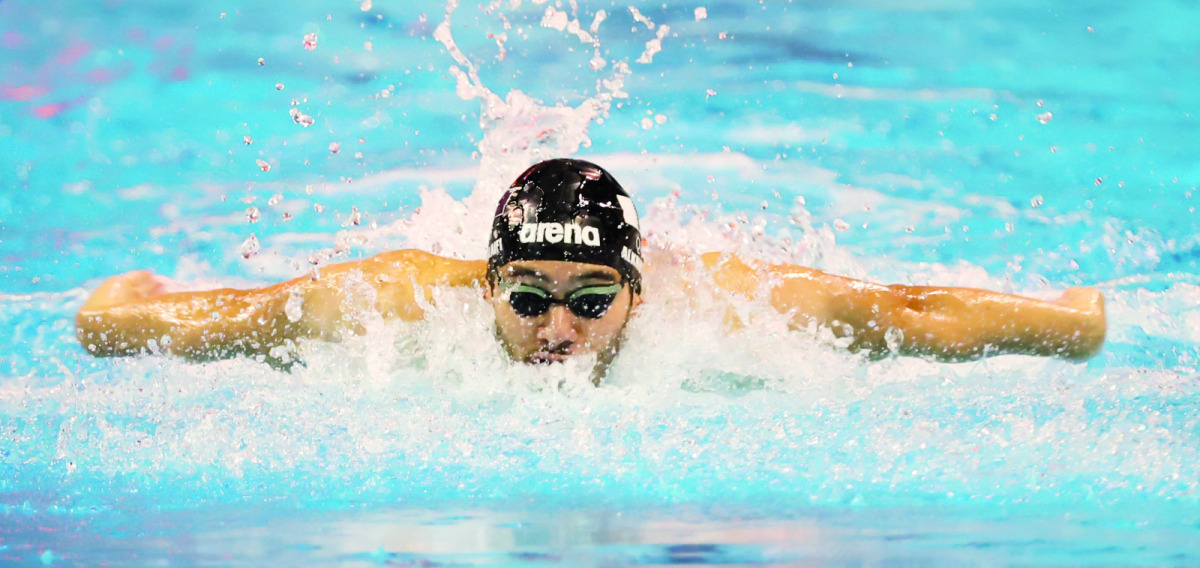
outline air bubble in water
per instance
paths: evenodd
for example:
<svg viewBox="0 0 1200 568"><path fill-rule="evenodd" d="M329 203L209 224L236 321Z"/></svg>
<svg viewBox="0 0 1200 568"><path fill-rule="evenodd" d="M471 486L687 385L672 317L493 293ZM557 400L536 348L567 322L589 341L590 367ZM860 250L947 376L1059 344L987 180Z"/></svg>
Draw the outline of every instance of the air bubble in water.
<svg viewBox="0 0 1200 568"><path fill-rule="evenodd" d="M260 210L256 207L250 207L245 210L248 223L255 223L259 221L260 217Z"/></svg>
<svg viewBox="0 0 1200 568"><path fill-rule="evenodd" d="M1053 118L1053 114L1048 111L1037 115L1036 117L1039 122L1043 124L1048 124Z"/></svg>
<svg viewBox="0 0 1200 568"><path fill-rule="evenodd" d="M708 15L706 7L697 7L694 11L694 15L695 21L700 21L706 19Z"/></svg>
<svg viewBox="0 0 1200 568"><path fill-rule="evenodd" d="M260 250L260 243L253 232L241 245L241 253L243 257L247 259L257 254Z"/></svg>
<svg viewBox="0 0 1200 568"><path fill-rule="evenodd" d="M1035 208L1039 207L1044 204L1044 200L1041 195L1037 195L1032 198L1030 202L1032 207Z"/></svg>
<svg viewBox="0 0 1200 568"><path fill-rule="evenodd" d="M256 159L256 163L260 169L264 172L268 172L271 168L270 164L264 160L260 159Z"/></svg>
<svg viewBox="0 0 1200 568"><path fill-rule="evenodd" d="M309 51L313 50L317 47L318 39L316 32L312 32L305 35L303 41L303 45L304 49Z"/></svg>

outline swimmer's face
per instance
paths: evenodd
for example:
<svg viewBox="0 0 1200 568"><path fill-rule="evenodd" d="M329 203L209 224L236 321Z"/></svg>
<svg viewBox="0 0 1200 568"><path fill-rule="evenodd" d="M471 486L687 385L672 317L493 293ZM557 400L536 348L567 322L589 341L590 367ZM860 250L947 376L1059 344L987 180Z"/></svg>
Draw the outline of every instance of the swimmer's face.
<svg viewBox="0 0 1200 568"><path fill-rule="evenodd" d="M616 270L607 266L560 261L515 261L500 267L496 281L489 286L487 294L495 313L498 338L514 360L530 364L552 364L584 353L595 353L598 357L597 373L602 372L619 348L620 336L633 308L640 300ZM567 304L553 303L542 313L535 315L522 315L518 310L533 311L519 301L516 309L510 299L513 294L522 293L536 305L543 292L552 300L566 300L574 296L577 310L585 303L603 304L605 292L616 294L610 305L598 318L575 313Z"/></svg>

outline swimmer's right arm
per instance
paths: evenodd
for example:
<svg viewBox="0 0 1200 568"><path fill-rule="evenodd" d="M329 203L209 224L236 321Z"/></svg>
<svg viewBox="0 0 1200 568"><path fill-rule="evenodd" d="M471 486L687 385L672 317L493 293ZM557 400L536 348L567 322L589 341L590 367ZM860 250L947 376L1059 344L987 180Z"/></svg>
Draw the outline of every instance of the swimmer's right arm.
<svg viewBox="0 0 1200 568"><path fill-rule="evenodd" d="M224 289L181 293L163 293L162 279L146 271L131 272L108 279L92 295L76 315L78 341L95 356L122 356L157 350L193 360L209 360L244 355L271 356L272 349L307 337L337 342L347 333L361 333L363 328L354 314L372 310L389 319L415 320L425 316L421 306L432 301L429 288L435 285L464 286L477 285L483 280L486 268L484 262L452 260L420 251L406 250L380 254L368 259L329 266L318 271L317 278L306 276L264 288L245 290Z"/></svg>

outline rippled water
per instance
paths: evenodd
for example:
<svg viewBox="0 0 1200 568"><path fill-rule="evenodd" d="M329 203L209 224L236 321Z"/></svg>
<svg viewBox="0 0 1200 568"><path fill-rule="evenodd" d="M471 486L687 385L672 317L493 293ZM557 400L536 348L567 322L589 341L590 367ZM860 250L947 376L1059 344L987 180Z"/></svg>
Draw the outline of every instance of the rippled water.
<svg viewBox="0 0 1200 568"><path fill-rule="evenodd" d="M1195 211L1197 79L1184 71L1200 52L1191 4L1166 0L1127 4L916 2L638 4L499 2L493 6L383 2L216 5L159 3L39 4L9 0L0 8L0 336L0 559L5 563L67 565L576 564L823 564L1196 563L1200 449L1200 239ZM103 361L88 357L73 339L72 316L101 277L141 267L174 277L181 288L259 285L304 274L312 266L407 247L478 259L499 188L536 157L569 154L601 162L635 195L650 246L660 257L726 249L878 281L982 287L1045 298L1069 285L1099 285L1109 300L1107 349L1086 364L1010 356L959 365L900 358L873 362L840 352L822 333L788 332L778 316L752 301L741 308L753 326L730 334L704 298L685 298L668 277L698 277L677 266L647 283L648 300L629 326L626 348L599 390L586 385L569 368L529 369L506 362L491 336L486 305L471 291L440 292L442 308L417 325L369 321L369 334L341 345L305 344L306 366L286 374L249 359L195 365L155 356Z"/></svg>

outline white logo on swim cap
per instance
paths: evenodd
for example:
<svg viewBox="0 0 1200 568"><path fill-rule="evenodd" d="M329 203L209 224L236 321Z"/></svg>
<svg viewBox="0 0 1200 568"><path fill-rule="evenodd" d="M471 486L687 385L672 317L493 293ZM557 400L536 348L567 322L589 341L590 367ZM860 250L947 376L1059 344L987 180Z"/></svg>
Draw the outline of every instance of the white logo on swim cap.
<svg viewBox="0 0 1200 568"><path fill-rule="evenodd" d="M519 234L520 243L544 243L583 244L589 246L596 247L600 246L600 231L594 227L587 227L574 223L563 223L527 223L522 225Z"/></svg>
<svg viewBox="0 0 1200 568"><path fill-rule="evenodd" d="M624 195L615 195L616 199L622 210L624 222L640 232L639 224L635 207L631 198Z"/></svg>

